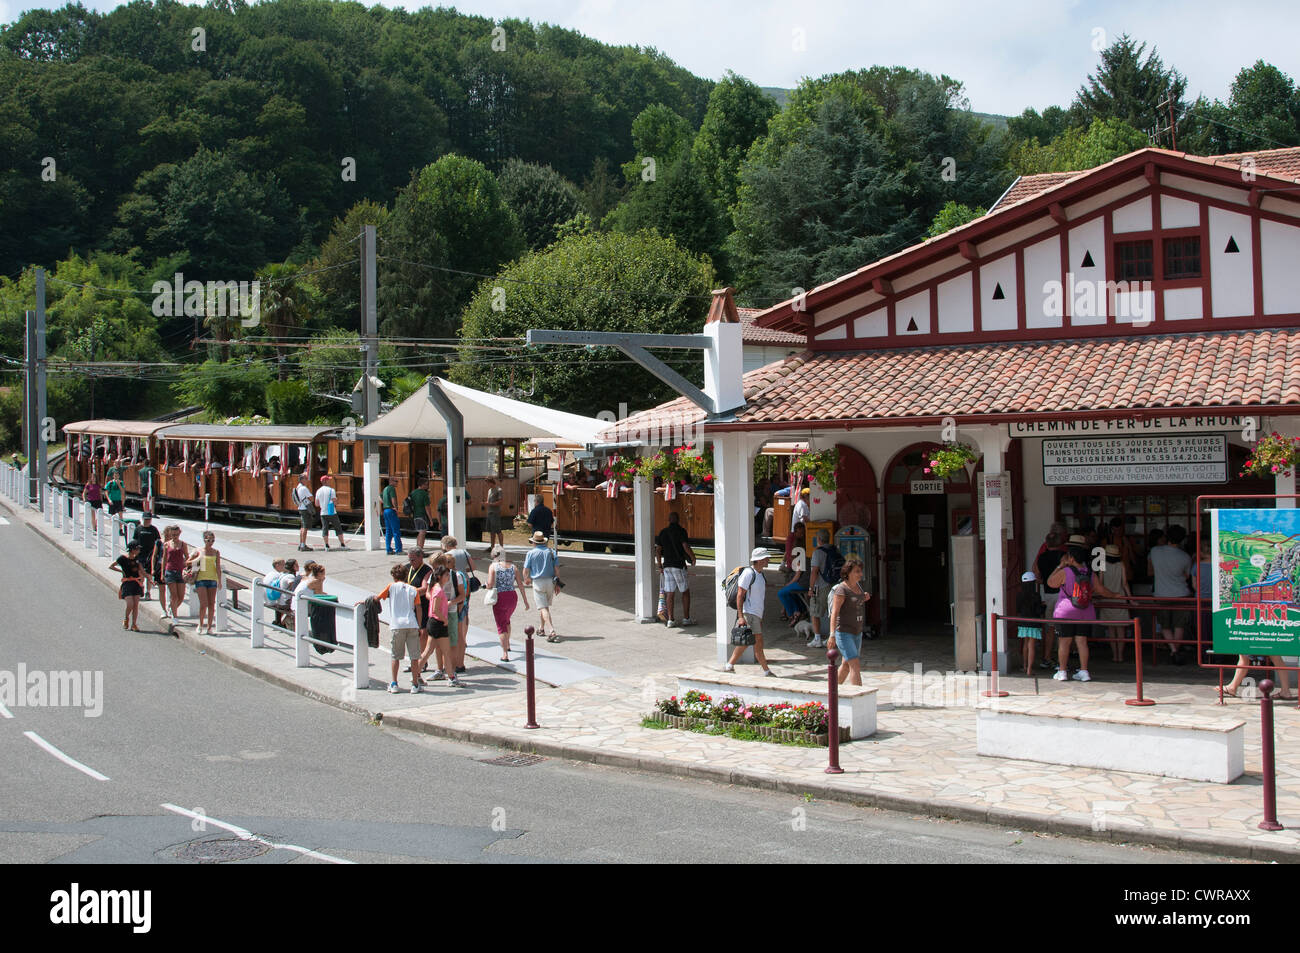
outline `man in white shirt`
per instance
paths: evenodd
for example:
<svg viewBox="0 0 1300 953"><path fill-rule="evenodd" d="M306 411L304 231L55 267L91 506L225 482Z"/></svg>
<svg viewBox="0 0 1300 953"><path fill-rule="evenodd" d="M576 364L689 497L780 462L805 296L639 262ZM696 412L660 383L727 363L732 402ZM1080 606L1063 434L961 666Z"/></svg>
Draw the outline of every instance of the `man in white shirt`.
<svg viewBox="0 0 1300 953"><path fill-rule="evenodd" d="M747 626L752 632L755 641L753 645L755 660L761 667L765 675L774 676L764 656L762 636L762 617L765 603L766 587L763 571L767 565L769 558L766 548L758 547L751 552L751 566L743 571L739 579L736 603L737 615L737 626ZM731 672L747 646L735 645L724 670Z"/></svg>
<svg viewBox="0 0 1300 953"><path fill-rule="evenodd" d="M307 533L311 527L313 519L310 507L313 499L308 476L304 473L299 475L297 484L294 488L293 495L300 519L300 539L298 551L310 551L311 547L306 544Z"/></svg>
<svg viewBox="0 0 1300 953"><path fill-rule="evenodd" d="M390 600L390 619L391 679L388 692L394 694L399 693L398 674L403 657L409 657L411 664L412 684L410 690L412 694L420 694L422 664L420 660L420 625L416 610L416 606L419 599L419 589L405 582L408 568L400 563L389 569L392 581L376 598Z"/></svg>
<svg viewBox="0 0 1300 953"><path fill-rule="evenodd" d="M336 533L340 547L346 549L342 527L338 516L336 503L337 495L332 485L332 478L328 475L321 477L321 487L316 491L315 501L320 514L323 541L326 549L330 549L328 537L331 526Z"/></svg>
<svg viewBox="0 0 1300 953"><path fill-rule="evenodd" d="M792 508L790 529L786 542L783 564L781 568L788 573L793 571L792 557L794 548L798 545L802 545L802 541L805 531L804 526L810 517L809 498L812 490L805 486L801 491L798 499Z"/></svg>

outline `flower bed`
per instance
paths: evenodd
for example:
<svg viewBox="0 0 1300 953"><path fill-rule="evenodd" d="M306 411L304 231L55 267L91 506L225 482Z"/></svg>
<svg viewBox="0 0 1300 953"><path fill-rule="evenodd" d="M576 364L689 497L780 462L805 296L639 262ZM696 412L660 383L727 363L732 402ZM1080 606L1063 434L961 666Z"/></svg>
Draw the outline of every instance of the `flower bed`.
<svg viewBox="0 0 1300 953"><path fill-rule="evenodd" d="M795 705L785 701L751 706L735 695L724 697L717 702L707 693L694 690L681 695L658 701L650 719L675 728L690 729L695 727L716 726L723 728L734 726L742 727L763 738L786 743L809 743L825 747L829 742L829 714L825 704L815 701ZM840 726L839 732L842 743L850 740L849 726Z"/></svg>

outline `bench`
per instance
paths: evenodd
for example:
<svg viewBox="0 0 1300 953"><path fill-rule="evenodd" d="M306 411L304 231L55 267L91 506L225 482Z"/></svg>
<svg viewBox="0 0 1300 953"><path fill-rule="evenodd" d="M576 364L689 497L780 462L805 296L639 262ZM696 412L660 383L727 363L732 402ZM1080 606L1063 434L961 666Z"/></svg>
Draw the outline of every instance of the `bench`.
<svg viewBox="0 0 1300 953"><path fill-rule="evenodd" d="M1230 783L1244 773L1244 720L1231 715L1177 711L1157 706L1147 708L1027 697L991 699L977 710L977 751L979 755L1223 783Z"/></svg>
<svg viewBox="0 0 1300 953"><path fill-rule="evenodd" d="M230 593L230 597L231 607L237 610L241 608L239 604L239 592L247 590L249 587L245 584L233 578L226 577L225 583L225 587Z"/></svg>
<svg viewBox="0 0 1300 953"><path fill-rule="evenodd" d="M765 704L784 701L793 704L801 704L811 701L827 702L826 681L750 675L744 672L726 672L702 668L677 676L679 695L692 690L704 691L716 698L727 695L735 695L750 704ZM840 725L849 727L852 740L868 737L876 732L876 689L872 687L840 685L838 696L838 717Z"/></svg>

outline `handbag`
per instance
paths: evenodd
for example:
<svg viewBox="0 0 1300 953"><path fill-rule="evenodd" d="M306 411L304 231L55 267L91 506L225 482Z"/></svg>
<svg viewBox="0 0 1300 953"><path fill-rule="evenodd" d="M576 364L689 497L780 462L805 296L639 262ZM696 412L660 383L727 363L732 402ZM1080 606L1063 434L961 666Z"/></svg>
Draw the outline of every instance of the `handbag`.
<svg viewBox="0 0 1300 953"><path fill-rule="evenodd" d="M486 590L484 597L483 604L486 606L493 606L497 603L498 591L494 586Z"/></svg>
<svg viewBox="0 0 1300 953"><path fill-rule="evenodd" d="M730 641L733 646L751 646L755 644L755 637L750 626L737 624L731 631L731 636Z"/></svg>
<svg viewBox="0 0 1300 953"><path fill-rule="evenodd" d="M468 587L470 592L473 593L478 591L484 586L475 574L471 572L469 575Z"/></svg>

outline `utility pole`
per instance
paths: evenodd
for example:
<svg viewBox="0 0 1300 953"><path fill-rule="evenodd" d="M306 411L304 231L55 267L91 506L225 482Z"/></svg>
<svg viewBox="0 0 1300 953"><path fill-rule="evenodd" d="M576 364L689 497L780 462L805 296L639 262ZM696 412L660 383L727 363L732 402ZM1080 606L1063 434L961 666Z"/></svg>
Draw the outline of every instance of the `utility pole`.
<svg viewBox="0 0 1300 953"><path fill-rule="evenodd" d="M378 359L377 322L377 253L376 229L374 225L363 225L359 243L361 282L360 297L363 364L362 369L362 415L364 424L372 424L379 414L379 396L376 384ZM365 546L367 550L376 550L380 544L379 479L379 463L376 441L363 440L363 504Z"/></svg>
<svg viewBox="0 0 1300 953"><path fill-rule="evenodd" d="M37 268L35 273L36 285L36 309L26 311L25 396L24 432L27 460L28 482L27 503L39 505L44 488L47 471L46 448L43 431L46 414L45 371L45 276L43 268Z"/></svg>

